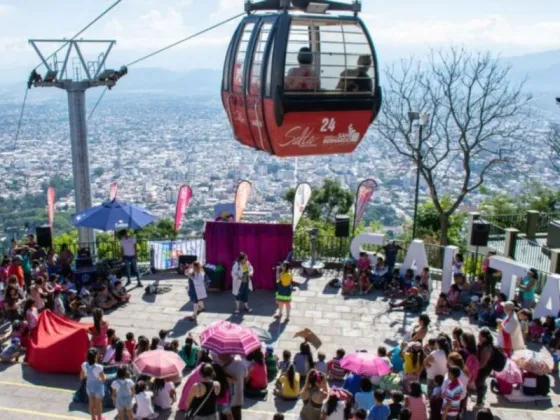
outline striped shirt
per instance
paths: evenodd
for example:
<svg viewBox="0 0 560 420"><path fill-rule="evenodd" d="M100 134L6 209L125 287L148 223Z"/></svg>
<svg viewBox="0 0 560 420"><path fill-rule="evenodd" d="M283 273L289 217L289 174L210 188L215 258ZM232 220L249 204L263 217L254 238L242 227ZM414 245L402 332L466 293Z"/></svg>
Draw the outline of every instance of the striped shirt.
<svg viewBox="0 0 560 420"><path fill-rule="evenodd" d="M443 396L444 399L442 409L442 414L445 407L450 404L448 411L448 417L455 417L459 414L462 397L463 387L460 381L457 379L450 383L445 392Z"/></svg>

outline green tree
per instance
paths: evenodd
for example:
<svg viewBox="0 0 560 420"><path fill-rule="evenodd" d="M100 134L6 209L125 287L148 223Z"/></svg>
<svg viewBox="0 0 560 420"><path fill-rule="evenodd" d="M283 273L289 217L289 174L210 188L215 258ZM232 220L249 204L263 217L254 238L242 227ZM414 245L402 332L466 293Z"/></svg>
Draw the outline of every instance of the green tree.
<svg viewBox="0 0 560 420"><path fill-rule="evenodd" d="M136 235L139 241L142 240L173 240L177 238L177 234L174 230L174 221L169 218L162 218L148 225L141 229L136 231Z"/></svg>
<svg viewBox="0 0 560 420"><path fill-rule="evenodd" d="M305 210L305 215L310 219L314 221L322 221L330 223L334 222L334 219L337 214L348 214L352 207L354 200L354 195L350 190L343 188L338 180L334 179L324 179L322 186L318 189L313 189L311 198ZM292 206L295 198L295 188L289 188L285 194L285 198Z"/></svg>
<svg viewBox="0 0 560 420"><path fill-rule="evenodd" d="M527 183L523 188L524 193L517 197L511 194L503 192L497 194L491 193L485 189L481 189L482 194L488 194L479 207L479 210L487 214L496 215L507 215L523 213L528 210L535 210L540 212L547 213L558 211L560 207L560 191L544 184L538 181Z"/></svg>

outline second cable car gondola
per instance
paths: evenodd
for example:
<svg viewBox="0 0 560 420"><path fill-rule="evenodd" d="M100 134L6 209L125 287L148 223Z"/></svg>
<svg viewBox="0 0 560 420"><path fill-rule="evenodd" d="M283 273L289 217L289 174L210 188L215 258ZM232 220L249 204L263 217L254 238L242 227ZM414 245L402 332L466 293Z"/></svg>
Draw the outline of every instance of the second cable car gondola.
<svg viewBox="0 0 560 420"><path fill-rule="evenodd" d="M375 48L366 27L358 16L361 9L361 1L355 1L351 4L322 0L267 0L256 3L246 2L246 12L275 11L267 14L249 14L239 25L228 48L224 67L222 87L222 100L236 139L243 144L281 157L349 153L354 151L365 135L368 128L377 116L382 102ZM329 15L327 11L341 11L354 12L348 15Z"/></svg>

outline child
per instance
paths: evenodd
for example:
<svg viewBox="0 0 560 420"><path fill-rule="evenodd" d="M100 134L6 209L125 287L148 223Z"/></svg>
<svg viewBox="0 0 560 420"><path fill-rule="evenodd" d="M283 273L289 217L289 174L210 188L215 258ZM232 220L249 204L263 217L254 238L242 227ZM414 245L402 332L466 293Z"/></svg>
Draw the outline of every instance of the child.
<svg viewBox="0 0 560 420"><path fill-rule="evenodd" d="M359 258L357 262L357 264L358 270L360 275L366 272L368 269L371 270L371 262L366 252L360 252L359 254Z"/></svg>
<svg viewBox="0 0 560 420"><path fill-rule="evenodd" d="M169 343L167 350L172 352L177 353L179 352L179 342L176 338Z"/></svg>
<svg viewBox="0 0 560 420"><path fill-rule="evenodd" d="M479 410L477 414L476 420L493 420L494 418L493 414L489 408L483 408Z"/></svg>
<svg viewBox="0 0 560 420"><path fill-rule="evenodd" d="M267 346L265 354L265 362L267 370L267 378L269 382L275 379L277 375L278 371L278 357L274 355L274 348L271 346Z"/></svg>
<svg viewBox="0 0 560 420"><path fill-rule="evenodd" d="M116 281L114 285L114 290L113 295L118 302L122 304L128 303L130 301L131 295L127 293L126 289L123 287L121 281Z"/></svg>
<svg viewBox="0 0 560 420"><path fill-rule="evenodd" d="M368 418L368 420L385 420L389 419L390 411L389 406L384 404L385 394L384 390L376 390L374 393L374 404L371 408Z"/></svg>
<svg viewBox="0 0 560 420"><path fill-rule="evenodd" d="M131 356L134 357L136 344L134 333L130 332L129 331L126 335L125 347Z"/></svg>
<svg viewBox="0 0 560 420"><path fill-rule="evenodd" d="M128 369L124 366L119 366L117 373L117 379L111 384L113 401L118 413L118 420L124 420L126 416L129 420L133 420L134 416L132 411L135 383L129 378Z"/></svg>
<svg viewBox="0 0 560 420"><path fill-rule="evenodd" d="M479 306L478 316L478 320L479 326L491 325L492 319L492 298L489 296L485 296Z"/></svg>
<svg viewBox="0 0 560 420"><path fill-rule="evenodd" d="M436 314L439 315L448 315L450 311L450 306L448 300L447 294L443 293L440 293L436 305Z"/></svg>
<svg viewBox="0 0 560 420"><path fill-rule="evenodd" d="M425 284L420 284L419 289L420 296L422 297L424 306L428 306L430 302L430 292Z"/></svg>
<svg viewBox="0 0 560 420"><path fill-rule="evenodd" d="M542 322L540 318L536 318L530 323L529 328L529 334L528 338L530 341L537 342L539 341L541 337L545 330L545 329L542 324Z"/></svg>
<svg viewBox="0 0 560 420"><path fill-rule="evenodd" d="M497 318L498 319L503 319L505 315L503 305L507 300L507 298L505 294L501 293L496 297L493 307L492 320L494 324Z"/></svg>
<svg viewBox="0 0 560 420"><path fill-rule="evenodd" d="M291 352L288 350L284 350L282 355L282 359L283 360L278 363L278 368L281 374L285 374L287 371L291 363Z"/></svg>
<svg viewBox="0 0 560 420"><path fill-rule="evenodd" d="M478 275L476 280L472 283L470 290L471 294L478 296L481 299L484 293L484 276L485 275L482 274Z"/></svg>
<svg viewBox="0 0 560 420"><path fill-rule="evenodd" d="M525 338L527 338L529 333L529 325L531 321L532 317L532 315L531 310L527 309L523 309L518 312L518 317L520 326L523 334Z"/></svg>
<svg viewBox="0 0 560 420"><path fill-rule="evenodd" d="M480 307L479 302L480 299L478 295L473 295L472 294L470 303L466 310L467 313L469 317L473 317L474 318L478 317Z"/></svg>
<svg viewBox="0 0 560 420"><path fill-rule="evenodd" d="M326 361L325 363L326 356L324 353L320 352L318 354L318 361L314 364L314 369L320 372L325 375L327 375L328 371L328 367Z"/></svg>
<svg viewBox="0 0 560 420"><path fill-rule="evenodd" d="M366 271L359 273L359 283L360 293L361 295L369 293L373 287L373 283L370 280L370 278L367 271Z"/></svg>
<svg viewBox="0 0 560 420"><path fill-rule="evenodd" d="M404 310L415 311L423 310L422 309L424 305L424 300L419 294L419 290L415 287L410 288L410 289L410 295L406 299L399 302L390 302L389 306L391 310L398 307L403 307Z"/></svg>
<svg viewBox="0 0 560 420"><path fill-rule="evenodd" d="M19 362L19 357L26 352L21 346L21 342L20 338L16 337L12 337L11 344L1 351L0 358L0 362L8 363Z"/></svg>
<svg viewBox="0 0 560 420"><path fill-rule="evenodd" d="M341 359L345 357L345 350L341 348L337 350L336 355L332 360L328 362L328 374L331 380L336 381L340 381L344 380L344 378L347 372L341 367L340 363Z"/></svg>
<svg viewBox="0 0 560 420"><path fill-rule="evenodd" d="M190 332L185 340L185 343L179 354L185 363L188 369L192 369L196 366L198 359L199 353L199 349L195 342Z"/></svg>
<svg viewBox="0 0 560 420"><path fill-rule="evenodd" d="M393 369L393 373L399 373L403 371L404 367L404 360L402 356L403 351L407 343L403 341L400 346L394 347L389 353L390 359Z"/></svg>
<svg viewBox="0 0 560 420"><path fill-rule="evenodd" d="M416 381L412 381L410 385L410 394L405 397L405 407L409 409L411 412L412 417L416 420L427 420L427 415L426 400L425 396L422 392L422 389L420 383Z"/></svg>
<svg viewBox="0 0 560 420"><path fill-rule="evenodd" d="M436 375L434 378L434 382L435 386L432 392L432 395L429 402L430 406L430 415L429 420L442 420L441 412L443 403L442 394L442 386L445 378L441 375Z"/></svg>
<svg viewBox="0 0 560 420"><path fill-rule="evenodd" d="M544 331L541 337L541 343L545 345L548 345L554 334L555 328L555 318L552 316L546 316L545 321L543 324Z"/></svg>
<svg viewBox="0 0 560 420"><path fill-rule="evenodd" d="M424 353L420 343L409 343L405 349L403 353L404 365L404 376L403 385L405 391L410 391L410 385L414 382L419 380L420 374L423 369L424 359Z"/></svg>
<svg viewBox="0 0 560 420"><path fill-rule="evenodd" d="M458 253L455 256L452 266L452 273L455 277L456 274L463 274L462 272L462 268L464 263L462 254Z"/></svg>
<svg viewBox="0 0 560 420"><path fill-rule="evenodd" d="M448 371L448 377L450 382L443 397L442 417L448 420L452 420L457 419L460 411L461 399L463 392L463 386L459 380L462 371L457 366L451 366Z"/></svg>
<svg viewBox="0 0 560 420"><path fill-rule="evenodd" d="M448 293L447 298L448 303L451 308L451 309L455 309L461 306L461 293L458 286L456 284L452 284L450 289Z"/></svg>
<svg viewBox="0 0 560 420"><path fill-rule="evenodd" d="M286 307L286 322L288 322L290 317L291 305L293 289L293 278L290 272L290 264L288 261L284 261L277 276L276 302L278 306L278 310L274 317L276 319L280 320L282 316L283 308Z"/></svg>
<svg viewBox="0 0 560 420"><path fill-rule="evenodd" d="M420 276L419 286L424 285L425 285L429 292L433 291L432 290L432 283L430 274L429 269L429 267L424 267Z"/></svg>
<svg viewBox="0 0 560 420"><path fill-rule="evenodd" d="M342 294L347 295L353 295L354 293L355 282L353 274L348 274L345 278L342 288Z"/></svg>
<svg viewBox="0 0 560 420"><path fill-rule="evenodd" d="M136 383L136 397L137 409L135 415L136 418L145 419L154 419L158 417L158 414L155 413L152 401L153 393L147 390L147 384L141 380Z"/></svg>
<svg viewBox="0 0 560 420"><path fill-rule="evenodd" d="M397 298L401 296L402 295L401 284L398 271L395 273L393 273L393 275L387 286L386 293L388 297L393 298Z"/></svg>
<svg viewBox="0 0 560 420"><path fill-rule="evenodd" d="M285 418L283 414L279 413L275 413L273 417L273 420L284 420Z"/></svg>
<svg viewBox="0 0 560 420"><path fill-rule="evenodd" d="M356 393L354 397L354 401L356 408L368 409L373 405L374 401L374 396L373 385L371 381L370 381L368 377L362 377L360 384L360 391Z"/></svg>
<svg viewBox="0 0 560 420"><path fill-rule="evenodd" d="M389 406L390 410L390 414L389 419L398 419L403 408L403 404L402 403L404 399L403 393L400 391L392 391L391 395L392 401L392 402Z"/></svg>
<svg viewBox="0 0 560 420"><path fill-rule="evenodd" d="M367 416L367 411L363 409L360 409L355 411L351 420L366 420Z"/></svg>
<svg viewBox="0 0 560 420"><path fill-rule="evenodd" d="M93 318L94 324L89 331L91 335L91 345L98 350L102 358L105 353L108 344L107 333L108 329L108 325L103 319L103 309L98 308L93 311Z"/></svg>
<svg viewBox="0 0 560 420"><path fill-rule="evenodd" d="M61 286L57 285L58 286L55 286L53 295L54 313L61 316L65 316L66 312L62 298L62 290Z"/></svg>
<svg viewBox="0 0 560 420"><path fill-rule="evenodd" d="M35 300L32 298L28 298L25 302L23 310L29 331L31 331L37 327L38 321L38 311L35 304Z"/></svg>
<svg viewBox="0 0 560 420"><path fill-rule="evenodd" d="M436 375L434 378L434 388L432 392L432 396L439 396L441 397L443 383L444 381L444 376L442 375Z"/></svg>
<svg viewBox="0 0 560 420"><path fill-rule="evenodd" d="M169 333L169 331L163 329L161 330L160 330L158 335L159 337L158 349L159 348L165 350L167 350L167 348L169 344L167 340L167 336Z"/></svg>
<svg viewBox="0 0 560 420"><path fill-rule="evenodd" d="M412 415L411 411L407 408L403 408L398 418L398 420L410 420L412 419Z"/></svg>
<svg viewBox="0 0 560 420"><path fill-rule="evenodd" d="M432 352L436 350L436 346L435 348L436 343L436 339L435 338L431 338L427 341L429 342L424 346L424 353L426 357Z"/></svg>

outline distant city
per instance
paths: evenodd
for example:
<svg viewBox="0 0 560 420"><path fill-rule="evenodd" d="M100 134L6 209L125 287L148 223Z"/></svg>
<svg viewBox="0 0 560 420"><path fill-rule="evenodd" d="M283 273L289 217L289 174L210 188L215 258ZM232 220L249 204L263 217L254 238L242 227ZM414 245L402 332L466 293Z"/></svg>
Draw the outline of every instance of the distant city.
<svg viewBox="0 0 560 420"><path fill-rule="evenodd" d="M189 232L200 231L204 220L213 219L213 208L216 203L233 202L237 183L244 178L250 180L255 187L246 212L246 220L277 222L291 219L291 208L284 198L285 191L303 181L319 186L325 178L336 178L345 186L354 190L362 179L373 177L378 181L379 188L371 202L378 207L378 214L392 214L385 222L386 228L398 233L403 221L412 215L415 171L409 164L404 165L390 145L376 137L374 126L357 150L351 155L280 159L243 147L234 140L218 94L219 72L212 71L206 75L198 71L196 79L176 78L177 92L170 91L169 81L162 83L167 88L156 92L154 79L149 90L136 89L131 81L109 92L89 123L89 150L94 202L98 203L108 198L110 182L118 181L120 199L143 204L159 216L173 217L179 187L185 182L192 187L195 196L186 216L185 229ZM15 198L41 193L42 185L54 176L71 177L72 173L66 98L63 92L34 89L26 109L19 141L14 147L13 141L21 104L15 92L23 92L24 85L3 87L4 98L0 104L0 141L3 146L0 152L0 198ZM538 101L531 107L530 136L517 157L515 169L504 167L500 174L486 180L485 185L491 194L502 191L520 195L526 182L535 180L560 188L560 180L550 167L548 149L544 141L551 122L557 117L558 110L540 106ZM74 203L73 192L65 196L57 196L56 209L72 212ZM462 171L461 161L450 166L448 181L443 193L461 188L453 177L453 171ZM472 193L464 204L463 210L475 209L485 197L480 193ZM88 92L88 110L92 108L101 90ZM421 201L428 197L427 187L421 183ZM550 102L555 97L551 91Z"/></svg>

